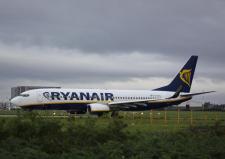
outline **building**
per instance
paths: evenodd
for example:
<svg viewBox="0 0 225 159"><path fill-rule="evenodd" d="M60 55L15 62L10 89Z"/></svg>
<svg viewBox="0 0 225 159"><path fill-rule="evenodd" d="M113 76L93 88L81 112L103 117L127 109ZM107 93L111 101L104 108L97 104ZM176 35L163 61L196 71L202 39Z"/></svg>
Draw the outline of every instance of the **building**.
<svg viewBox="0 0 225 159"><path fill-rule="evenodd" d="M203 105L204 110L209 111L225 111L225 104L213 104L209 102L205 102Z"/></svg>
<svg viewBox="0 0 225 159"><path fill-rule="evenodd" d="M62 88L60 87L56 87L42 86L19 86L15 87L12 87L11 90L11 99L19 95L23 92L34 89L50 88Z"/></svg>
<svg viewBox="0 0 225 159"><path fill-rule="evenodd" d="M7 109L9 106L9 102L0 102L0 109Z"/></svg>

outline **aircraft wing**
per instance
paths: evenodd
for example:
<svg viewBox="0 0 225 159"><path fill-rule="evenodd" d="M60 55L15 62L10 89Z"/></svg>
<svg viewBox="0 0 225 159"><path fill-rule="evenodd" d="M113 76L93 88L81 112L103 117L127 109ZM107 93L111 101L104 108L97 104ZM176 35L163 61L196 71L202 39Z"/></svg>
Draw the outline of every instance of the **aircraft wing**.
<svg viewBox="0 0 225 159"><path fill-rule="evenodd" d="M144 100L137 100L127 101L111 102L107 104L112 108L120 108L124 109L135 108L143 108L148 107L148 105L154 106L163 105L176 105L188 100L189 100L194 96L209 93L216 92L214 91L209 91L207 92L191 93L180 95L177 98L177 92L175 92L175 94L169 98L163 99L156 99L148 100L150 99Z"/></svg>
<svg viewBox="0 0 225 159"><path fill-rule="evenodd" d="M133 103L144 103L150 101L154 101L156 100L151 100L147 99L149 100L138 100L124 101L114 102L110 102L109 105L115 105L120 104Z"/></svg>
<svg viewBox="0 0 225 159"><path fill-rule="evenodd" d="M170 102L176 101L184 98L188 97L190 96L183 96L185 97L173 98L163 99L151 100L147 99L149 100L139 100L127 101L113 102L108 103L109 105L113 105L128 104L133 104L146 103L150 103L148 104L155 103Z"/></svg>
<svg viewBox="0 0 225 159"><path fill-rule="evenodd" d="M166 99L148 100L150 99L146 100L137 100L129 101L113 102L107 104L112 108L121 108L125 109L132 108L144 108L149 106L150 105L155 106L160 105L164 105L164 104L166 105L176 103L178 103L191 98L192 97L188 96L186 97L182 97Z"/></svg>
<svg viewBox="0 0 225 159"><path fill-rule="evenodd" d="M124 109L135 108L141 107L144 108L142 107L147 107L149 101L153 101L151 100L134 100L130 101L127 101L113 102L107 104L112 108L117 108L122 109L120 108Z"/></svg>
<svg viewBox="0 0 225 159"><path fill-rule="evenodd" d="M173 99L176 99L179 95L182 88L182 86L180 86L178 90L170 97L165 99L153 99L139 100L125 101L113 102L109 103L109 105L113 105L128 104L136 104L143 103L141 104L146 103L155 103L159 102L160 103L166 101L173 101Z"/></svg>
<svg viewBox="0 0 225 159"><path fill-rule="evenodd" d="M154 106L163 105L171 105L175 104L176 105L188 100L189 100L193 97L192 96L198 95L215 92L215 91L202 92L196 93L191 93L179 95L180 91L178 90L174 95L168 98L162 99L157 99L137 100L127 101L111 102L107 104L112 108L126 109L133 108L144 108L149 106L150 105L154 107Z"/></svg>

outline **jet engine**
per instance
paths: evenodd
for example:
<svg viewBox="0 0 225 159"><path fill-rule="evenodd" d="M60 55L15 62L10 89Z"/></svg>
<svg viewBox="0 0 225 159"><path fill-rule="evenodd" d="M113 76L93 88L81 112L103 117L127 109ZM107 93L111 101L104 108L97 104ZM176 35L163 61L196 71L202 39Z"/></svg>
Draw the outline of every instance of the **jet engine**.
<svg viewBox="0 0 225 159"><path fill-rule="evenodd" d="M111 111L110 110L110 109L108 105L99 103L92 103L94 104L89 104L88 107L88 112L92 114L97 114L99 116L103 115L103 113Z"/></svg>
<svg viewBox="0 0 225 159"><path fill-rule="evenodd" d="M88 107L90 112L109 112L110 110L109 106L105 104L97 103L92 103L94 104L89 104Z"/></svg>

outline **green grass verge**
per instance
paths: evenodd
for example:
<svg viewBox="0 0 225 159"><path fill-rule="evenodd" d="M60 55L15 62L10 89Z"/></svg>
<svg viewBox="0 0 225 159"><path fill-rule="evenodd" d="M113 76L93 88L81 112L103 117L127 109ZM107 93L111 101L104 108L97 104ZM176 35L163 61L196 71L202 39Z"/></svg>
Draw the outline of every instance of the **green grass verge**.
<svg viewBox="0 0 225 159"><path fill-rule="evenodd" d="M179 126L175 126L175 122L165 125L157 123L156 121L150 124L148 118L123 118L119 119L105 118L55 118L43 117L36 113L26 113L13 118L0 118L0 158L15 159L13 158L22 159L30 158L35 159L53 159L92 158L103 159L107 158L112 159L122 158L141 159L145 158L162 159L182 158L186 159L193 158L199 159L210 158L216 158L223 159L225 155L225 127L223 121L206 124L191 125L179 123Z"/></svg>

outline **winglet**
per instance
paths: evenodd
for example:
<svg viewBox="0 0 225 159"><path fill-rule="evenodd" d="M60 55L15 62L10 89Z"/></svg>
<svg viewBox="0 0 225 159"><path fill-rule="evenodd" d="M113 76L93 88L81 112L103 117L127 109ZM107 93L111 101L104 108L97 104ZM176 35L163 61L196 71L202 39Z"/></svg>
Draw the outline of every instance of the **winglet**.
<svg viewBox="0 0 225 159"><path fill-rule="evenodd" d="M174 94L174 95L167 99L176 98L180 95L180 93L183 88L183 86L181 84L180 87L179 86L177 90Z"/></svg>

